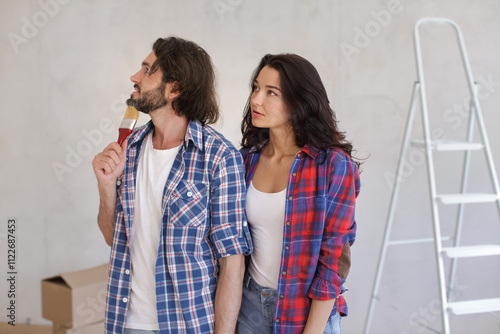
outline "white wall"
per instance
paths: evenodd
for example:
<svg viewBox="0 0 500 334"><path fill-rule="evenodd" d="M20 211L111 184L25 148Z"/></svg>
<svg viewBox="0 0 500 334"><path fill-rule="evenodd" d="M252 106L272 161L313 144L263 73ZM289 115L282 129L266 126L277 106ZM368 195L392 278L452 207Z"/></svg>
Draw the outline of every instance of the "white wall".
<svg viewBox="0 0 500 334"><path fill-rule="evenodd" d="M462 28L476 80L482 83L482 106L498 173L500 162L499 106L500 102L500 34L500 2L493 0L468 1L462 0L401 0L299 1L228 0L158 1L1 0L0 98L4 105L1 112L0 163L1 277L7 272L6 226L8 218L15 218L18 224L17 247L18 275L17 322L49 323L41 317L40 280L59 273L81 269L107 262L109 251L96 225L98 195L91 165L91 158L117 137L116 129L123 117L124 101L133 89L129 79L149 52L155 39L173 34L198 42L212 57L218 73L218 91L224 119L217 127L237 146L240 139L239 127L251 72L265 53L295 52L309 59L321 74L342 128L353 142L360 158L369 157L363 165L362 188L357 210L358 236L353 251L353 265L348 282L349 317L343 320L343 333L361 333L364 323L391 193L391 185L386 176L395 171L416 72L412 34L414 23L422 16L439 16L454 19ZM440 319L436 313L437 281L432 244L391 247L387 261L381 293L387 303L377 305L372 333L434 333L440 331ZM464 135L465 119L453 109L454 104L462 104L466 95L462 71L458 64L450 28L422 29L425 55L430 59L426 72L429 82L433 129L443 129L448 137ZM415 154L414 169L403 183L393 238L426 237L432 235L425 167ZM460 298L499 297L500 262L496 258L463 261L459 269ZM493 205L475 205L466 211L465 243L500 242L498 213ZM473 316L451 317L454 333L499 333L500 313ZM439 187L444 192L457 191L462 155L447 153L437 158ZM470 188L489 191L487 175L480 163L482 156L476 152ZM1 321L6 321L7 291L6 279L0 279ZM455 208L447 209L443 230L452 234ZM391 16L376 20L377 13L397 8ZM368 40L359 40L359 30L372 29ZM345 54L340 45L358 47L355 53ZM420 136L420 127L416 127L415 137ZM65 169L56 173L54 165ZM39 25L29 30L29 23Z"/></svg>

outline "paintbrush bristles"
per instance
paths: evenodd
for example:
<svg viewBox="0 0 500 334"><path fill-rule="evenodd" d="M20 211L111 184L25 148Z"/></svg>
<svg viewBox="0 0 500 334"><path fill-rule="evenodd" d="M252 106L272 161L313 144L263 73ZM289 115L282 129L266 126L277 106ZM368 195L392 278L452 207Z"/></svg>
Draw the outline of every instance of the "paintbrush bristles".
<svg viewBox="0 0 500 334"><path fill-rule="evenodd" d="M139 114L138 110L134 107L132 106L128 106L125 113L124 118L125 119L133 119L137 120L139 118Z"/></svg>

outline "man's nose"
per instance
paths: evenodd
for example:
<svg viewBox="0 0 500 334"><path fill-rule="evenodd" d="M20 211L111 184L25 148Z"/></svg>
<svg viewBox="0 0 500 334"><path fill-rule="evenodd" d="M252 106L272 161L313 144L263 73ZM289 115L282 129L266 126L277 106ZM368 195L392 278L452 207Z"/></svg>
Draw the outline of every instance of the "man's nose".
<svg viewBox="0 0 500 334"><path fill-rule="evenodd" d="M130 77L130 79L133 83L138 84L140 81L140 77L139 72L141 71L139 71L137 72Z"/></svg>

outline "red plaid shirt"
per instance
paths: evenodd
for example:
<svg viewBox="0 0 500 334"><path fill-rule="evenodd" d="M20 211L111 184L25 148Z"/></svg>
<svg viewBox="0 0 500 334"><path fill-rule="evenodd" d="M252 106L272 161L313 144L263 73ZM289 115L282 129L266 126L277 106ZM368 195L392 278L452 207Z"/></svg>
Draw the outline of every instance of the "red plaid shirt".
<svg viewBox="0 0 500 334"><path fill-rule="evenodd" d="M345 280L338 275L338 261L345 243L354 244L356 230L355 214L355 200L359 192L360 182L356 164L342 151L338 149L317 150L306 145L296 156L290 172L286 195L286 202L280 273L277 292L278 296L274 319L274 333L302 333L306 323L312 299L327 300L337 298L332 314L338 309L342 316L347 315L347 306L342 294L346 289L342 286ZM262 153L251 150L245 155L246 179L247 189L253 176Z"/></svg>

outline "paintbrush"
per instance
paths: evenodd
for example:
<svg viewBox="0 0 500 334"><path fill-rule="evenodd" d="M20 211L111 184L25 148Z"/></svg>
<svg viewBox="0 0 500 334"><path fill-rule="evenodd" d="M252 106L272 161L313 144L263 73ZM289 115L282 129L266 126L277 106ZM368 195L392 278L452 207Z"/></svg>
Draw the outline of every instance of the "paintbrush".
<svg viewBox="0 0 500 334"><path fill-rule="evenodd" d="M136 108L132 106L128 106L121 124L119 129L119 133L118 144L121 145L125 139L133 130L137 122L138 116L139 118L139 113L137 109Z"/></svg>

